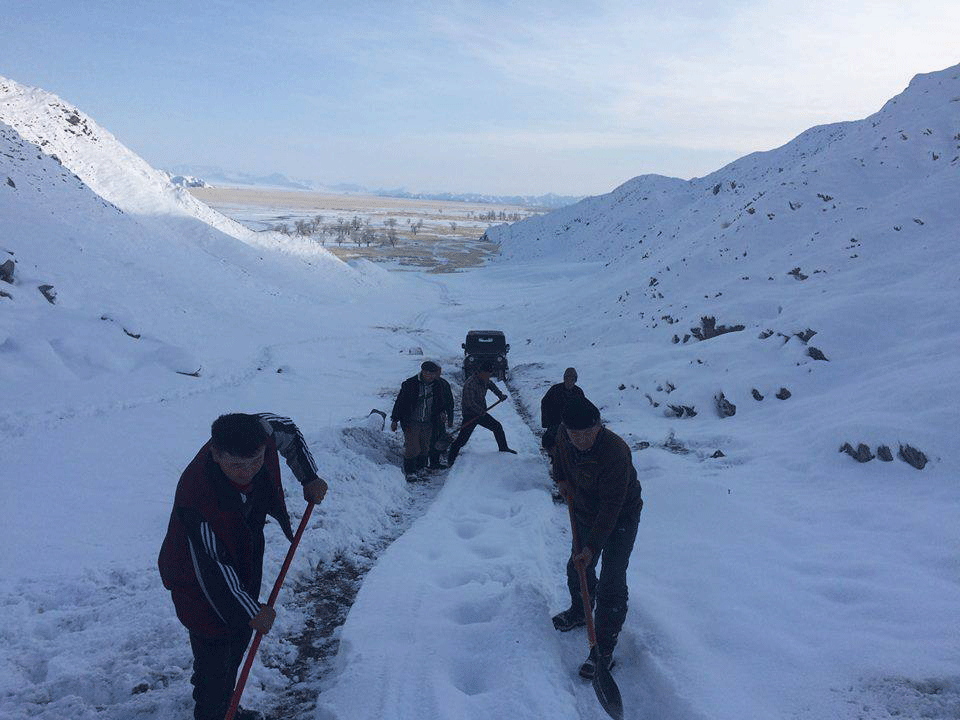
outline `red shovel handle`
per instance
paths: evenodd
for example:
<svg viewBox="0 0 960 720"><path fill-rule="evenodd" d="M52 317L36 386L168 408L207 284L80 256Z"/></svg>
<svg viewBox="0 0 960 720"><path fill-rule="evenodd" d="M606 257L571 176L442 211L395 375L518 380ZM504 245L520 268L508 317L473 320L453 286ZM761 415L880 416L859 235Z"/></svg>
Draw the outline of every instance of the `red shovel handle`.
<svg viewBox="0 0 960 720"><path fill-rule="evenodd" d="M575 565L579 575L581 597L587 626L589 643L591 649L596 646L596 635L591 600L587 583L585 562L577 560ZM566 498L570 518L574 552L577 556L581 551L581 547L577 529L571 495Z"/></svg>
<svg viewBox="0 0 960 720"><path fill-rule="evenodd" d="M256 654L263 636L263 632L257 631L249 650L244 664L236 684L229 708L223 720L233 720L236 712ZM310 502L307 506L292 542L266 605L273 607L284 581L287 572L313 509L314 503Z"/></svg>

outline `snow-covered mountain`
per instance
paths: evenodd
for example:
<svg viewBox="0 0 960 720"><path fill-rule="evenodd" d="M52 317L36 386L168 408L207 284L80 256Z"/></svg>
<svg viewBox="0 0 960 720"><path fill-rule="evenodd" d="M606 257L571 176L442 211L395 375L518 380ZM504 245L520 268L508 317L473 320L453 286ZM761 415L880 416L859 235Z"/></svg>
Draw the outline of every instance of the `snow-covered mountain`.
<svg viewBox="0 0 960 720"><path fill-rule="evenodd" d="M317 189L314 184L307 181L293 180L280 173L272 173L268 175L256 175L226 170L218 166L196 165L181 164L168 169L171 174L198 178L214 186L237 187L254 187L268 189L299 190L306 190Z"/></svg>
<svg viewBox="0 0 960 720"><path fill-rule="evenodd" d="M589 323L590 341L608 348L640 337L677 362L711 361L706 383L685 390L685 402L712 413L713 397L721 388L736 405L753 406L752 389L766 384L765 394L807 374L818 379L810 387L821 407L840 403L850 410L831 430L837 440L891 441L921 433L937 439L927 452L938 457L958 448L950 429L960 419L954 403L960 392L954 361L960 338L950 309L960 304L960 65L945 70L915 77L908 87L875 114L860 121L814 127L778 149L750 154L703 178L687 181L651 175L637 177L611 192L541 216L489 229L488 237L499 242L506 262L595 264L595 281L575 294L556 297L558 313L544 319L552 331L543 342L544 355L561 346L570 315ZM703 317L713 318L716 325L743 329L705 343L696 338ZM628 387L652 360L642 356L623 369ZM722 379L746 362L756 365L737 385ZM616 402L632 403L631 391L645 403L644 392L624 390Z"/></svg>
<svg viewBox="0 0 960 720"><path fill-rule="evenodd" d="M237 339L249 334L250 324L260 323L268 335L274 312L264 300L281 293L308 305L318 300L315 285L329 292L358 289L371 282L315 244L296 243L278 234L253 232L205 206L129 150L85 114L50 94L0 77L0 211L4 260L12 260L12 282L4 284L2 378L22 386L24 393L50 392L59 382L89 384L92 392L114 371L144 373L149 368L180 372L210 371ZM208 315L219 317L221 333L212 335ZM50 285L46 298L36 288Z"/></svg>

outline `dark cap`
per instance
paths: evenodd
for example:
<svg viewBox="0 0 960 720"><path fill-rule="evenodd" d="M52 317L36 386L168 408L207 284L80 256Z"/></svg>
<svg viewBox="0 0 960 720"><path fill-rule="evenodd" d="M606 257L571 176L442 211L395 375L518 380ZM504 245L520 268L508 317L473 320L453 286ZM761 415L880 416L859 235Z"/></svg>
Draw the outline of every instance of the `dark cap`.
<svg viewBox="0 0 960 720"><path fill-rule="evenodd" d="M424 361L421 365L421 370L428 372L440 372L441 370L440 366L433 362L428 360L429 361Z"/></svg>
<svg viewBox="0 0 960 720"><path fill-rule="evenodd" d="M575 430L582 430L590 428L599 423L600 419L600 413L597 407L591 402L584 397L578 396L570 399L565 405L562 412L562 419L565 426L570 429Z"/></svg>

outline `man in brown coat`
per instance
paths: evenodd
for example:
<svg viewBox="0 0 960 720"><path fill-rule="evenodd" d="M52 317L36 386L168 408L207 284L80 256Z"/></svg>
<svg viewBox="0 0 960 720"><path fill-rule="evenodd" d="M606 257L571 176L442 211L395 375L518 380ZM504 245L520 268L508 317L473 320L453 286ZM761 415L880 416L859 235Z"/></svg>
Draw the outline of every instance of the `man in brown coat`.
<svg viewBox="0 0 960 720"><path fill-rule="evenodd" d="M586 397L571 398L564 408L556 446L556 478L559 488L572 507L580 546L574 547L567 565L567 583L571 598L570 608L553 617L553 623L558 630L567 631L585 624L577 563L582 562L586 568L588 589L595 606L598 657L608 668L613 666L613 651L626 616L628 596L626 572L636 535L642 506L641 491L628 444L601 424L599 411ZM580 668L581 675L590 679L596 671L592 655ZM598 582L596 569L602 555L602 565Z"/></svg>

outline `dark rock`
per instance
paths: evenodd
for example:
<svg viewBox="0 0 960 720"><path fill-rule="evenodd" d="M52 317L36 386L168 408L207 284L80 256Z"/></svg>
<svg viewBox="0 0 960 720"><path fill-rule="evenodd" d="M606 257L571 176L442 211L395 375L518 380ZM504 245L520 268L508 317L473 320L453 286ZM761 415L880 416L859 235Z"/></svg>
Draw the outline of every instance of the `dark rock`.
<svg viewBox="0 0 960 720"><path fill-rule="evenodd" d="M781 400L785 400L791 397L791 392L787 389L782 387L777 393L776 397Z"/></svg>
<svg viewBox="0 0 960 720"><path fill-rule="evenodd" d="M683 343L687 343L690 339L691 335L689 334L684 334L682 341Z"/></svg>
<svg viewBox="0 0 960 720"><path fill-rule="evenodd" d="M880 445L877 449L877 456L880 460L885 462L889 462L893 460L893 456L891 450L888 446L884 445Z"/></svg>
<svg viewBox="0 0 960 720"><path fill-rule="evenodd" d="M626 389L626 387L623 383L618 386L618 390L622 391L622 390Z"/></svg>
<svg viewBox="0 0 960 720"><path fill-rule="evenodd" d="M679 454L689 454L690 450L682 442L678 440L672 432L664 442L663 447L669 451Z"/></svg>
<svg viewBox="0 0 960 720"><path fill-rule="evenodd" d="M774 331L769 329L762 331L759 336L759 339L766 339L774 335Z"/></svg>
<svg viewBox="0 0 960 720"><path fill-rule="evenodd" d="M809 346L807 352L808 356L809 356L815 360L829 361L822 351L815 347Z"/></svg>
<svg viewBox="0 0 960 720"><path fill-rule="evenodd" d="M8 176L6 181L7 185L15 189L17 187L16 186L13 180L9 177Z"/></svg>
<svg viewBox="0 0 960 720"><path fill-rule="evenodd" d="M715 398L718 412L721 418L734 416L736 412L736 406L725 398L724 393L720 392Z"/></svg>
<svg viewBox="0 0 960 720"><path fill-rule="evenodd" d="M50 304L56 304L56 293L53 286L48 284L45 284L38 287L38 289L45 298Z"/></svg>
<svg viewBox="0 0 960 720"><path fill-rule="evenodd" d="M923 452L909 445L900 445L898 455L901 459L917 469L922 470L928 461L928 459Z"/></svg>
<svg viewBox="0 0 960 720"><path fill-rule="evenodd" d="M680 340L679 336L675 333L672 338L672 342L673 344L677 344L681 341Z"/></svg>
<svg viewBox="0 0 960 720"><path fill-rule="evenodd" d="M744 325L729 326L721 325L717 326L715 317L709 316L703 316L701 319L701 327L690 328L690 331L697 339L703 341L727 333L741 331L745 329Z"/></svg>
<svg viewBox="0 0 960 720"><path fill-rule="evenodd" d="M8 293L2 290L0 290L0 297L5 298L12 299L12 296Z"/></svg>
<svg viewBox="0 0 960 720"><path fill-rule="evenodd" d="M8 283L9 284L13 284L16 264L14 260L8 258L0 267L0 280Z"/></svg>
<svg viewBox="0 0 960 720"><path fill-rule="evenodd" d="M798 337L802 342L806 344L813 336L817 334L817 331L808 328L801 332L795 333L796 337Z"/></svg>
<svg viewBox="0 0 960 720"><path fill-rule="evenodd" d="M668 405L669 410L666 412L667 416L674 416L679 418L686 417L694 417L698 414L693 406L677 405Z"/></svg>
<svg viewBox="0 0 960 720"><path fill-rule="evenodd" d="M135 695L140 694L146 693L150 688L148 683L144 682L134 687L131 694Z"/></svg>
<svg viewBox="0 0 960 720"><path fill-rule="evenodd" d="M178 374L191 377L200 377L202 367L192 372L178 371L174 371Z"/></svg>
<svg viewBox="0 0 960 720"><path fill-rule="evenodd" d="M756 388L753 388L751 392L753 397L756 401L761 401L765 398L764 397Z"/></svg>
<svg viewBox="0 0 960 720"><path fill-rule="evenodd" d="M711 457L714 458L720 458L725 457L725 454L719 449L714 452Z"/></svg>
<svg viewBox="0 0 960 720"><path fill-rule="evenodd" d="M808 279L808 275L803 274L800 267L795 267L790 271L786 274L792 275L798 280L803 280Z"/></svg>
<svg viewBox="0 0 960 720"><path fill-rule="evenodd" d="M868 462L876 457L872 453L867 445L862 443L858 444L856 451L849 443L845 443L840 449L840 452L845 452L859 462L862 463Z"/></svg>

